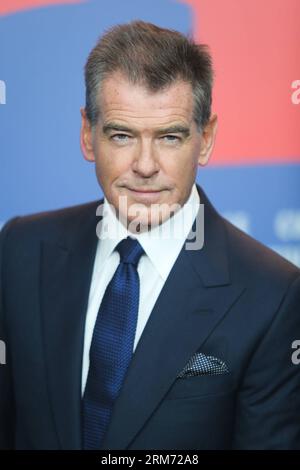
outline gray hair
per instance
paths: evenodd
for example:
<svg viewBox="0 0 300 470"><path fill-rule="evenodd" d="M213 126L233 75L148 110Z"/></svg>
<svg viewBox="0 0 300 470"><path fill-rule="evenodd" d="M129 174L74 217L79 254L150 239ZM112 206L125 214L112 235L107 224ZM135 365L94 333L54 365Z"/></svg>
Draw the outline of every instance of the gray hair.
<svg viewBox="0 0 300 470"><path fill-rule="evenodd" d="M141 84L153 92L162 90L170 85L176 80L180 79L191 84L194 97L194 119L200 131L210 120L211 110L213 74L211 57L205 44L197 44L190 38L174 30L160 28L153 24L140 21L134 21L127 24L116 25L110 29L101 37L90 53L85 66L86 104L86 114L93 128L97 123L100 111L98 101L98 96L101 82L111 74L118 71L124 74L132 84Z"/></svg>

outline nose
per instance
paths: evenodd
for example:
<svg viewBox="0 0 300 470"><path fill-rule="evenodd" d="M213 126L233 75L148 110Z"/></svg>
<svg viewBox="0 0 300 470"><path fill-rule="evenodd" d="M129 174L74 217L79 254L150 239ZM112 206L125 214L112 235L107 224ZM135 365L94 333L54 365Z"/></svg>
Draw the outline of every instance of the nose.
<svg viewBox="0 0 300 470"><path fill-rule="evenodd" d="M155 150L154 145L150 138L149 139L141 141L139 148L137 149L137 153L134 159L132 166L133 171L140 176L145 178L149 178L156 174L159 170L159 164Z"/></svg>

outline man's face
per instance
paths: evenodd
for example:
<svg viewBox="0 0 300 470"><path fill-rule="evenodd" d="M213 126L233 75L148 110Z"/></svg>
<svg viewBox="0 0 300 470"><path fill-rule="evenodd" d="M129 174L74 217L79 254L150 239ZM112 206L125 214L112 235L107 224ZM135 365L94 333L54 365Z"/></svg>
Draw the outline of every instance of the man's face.
<svg viewBox="0 0 300 470"><path fill-rule="evenodd" d="M97 125L92 129L83 109L82 112L81 146L85 158L96 163L97 178L109 203L113 205L119 217L125 217L127 224L138 218L142 226L157 225L170 216L169 208L184 205L190 194L196 175L198 165L206 165L212 149L216 128L216 117L213 118L205 130L200 133L193 118L193 109L194 105L191 85L187 82L177 81L163 91L149 92L144 86L131 84L121 73L114 73L103 82L100 92L99 101L101 113ZM126 201L127 207L120 204L121 200ZM157 207L165 208L158 212ZM134 208L141 208L138 213Z"/></svg>

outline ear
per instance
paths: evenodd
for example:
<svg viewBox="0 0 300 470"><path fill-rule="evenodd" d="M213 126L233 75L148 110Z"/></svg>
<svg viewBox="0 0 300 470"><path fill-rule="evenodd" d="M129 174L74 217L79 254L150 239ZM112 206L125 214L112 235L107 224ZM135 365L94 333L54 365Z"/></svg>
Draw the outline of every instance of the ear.
<svg viewBox="0 0 300 470"><path fill-rule="evenodd" d="M208 163L210 157L213 150L217 131L218 123L217 116L215 113L210 119L208 123L202 131L200 152L198 160L199 165L204 166Z"/></svg>
<svg viewBox="0 0 300 470"><path fill-rule="evenodd" d="M80 135L80 142L81 150L86 161L95 162L95 158L93 148L92 130L90 122L86 114L85 108L81 108L80 111L82 119Z"/></svg>

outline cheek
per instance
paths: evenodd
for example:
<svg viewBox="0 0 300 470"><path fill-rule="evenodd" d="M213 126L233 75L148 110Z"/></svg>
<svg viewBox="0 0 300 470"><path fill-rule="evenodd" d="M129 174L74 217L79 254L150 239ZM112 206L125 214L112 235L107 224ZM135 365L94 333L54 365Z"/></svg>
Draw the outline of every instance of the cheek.
<svg viewBox="0 0 300 470"><path fill-rule="evenodd" d="M102 148L101 152L97 153L96 160L96 170L98 179L102 185L106 186L110 185L115 181L127 171L127 167L125 159L118 158L111 152Z"/></svg>
<svg viewBox="0 0 300 470"><path fill-rule="evenodd" d="M164 170L165 174L169 175L176 183L177 187L181 187L185 185L187 181L188 181L195 176L195 172L197 168L197 164L191 156L187 156L186 154L182 153L183 154L176 155L176 157L168 160L164 166Z"/></svg>

